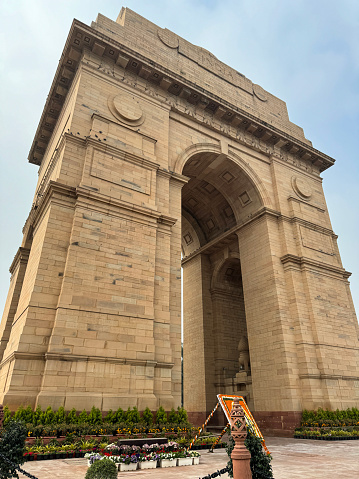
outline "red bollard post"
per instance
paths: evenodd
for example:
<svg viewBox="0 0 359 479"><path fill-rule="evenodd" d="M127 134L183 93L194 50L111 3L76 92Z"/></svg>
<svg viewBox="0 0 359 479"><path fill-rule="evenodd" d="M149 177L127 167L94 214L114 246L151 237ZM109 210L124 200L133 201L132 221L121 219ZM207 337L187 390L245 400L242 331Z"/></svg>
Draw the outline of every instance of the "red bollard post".
<svg viewBox="0 0 359 479"><path fill-rule="evenodd" d="M245 417L243 409L239 404L239 399L235 397L232 409L230 413L231 431L232 438L234 439L235 443L231 456L233 467L233 479L252 479L252 475L250 467L251 454L247 449L244 444L247 435Z"/></svg>

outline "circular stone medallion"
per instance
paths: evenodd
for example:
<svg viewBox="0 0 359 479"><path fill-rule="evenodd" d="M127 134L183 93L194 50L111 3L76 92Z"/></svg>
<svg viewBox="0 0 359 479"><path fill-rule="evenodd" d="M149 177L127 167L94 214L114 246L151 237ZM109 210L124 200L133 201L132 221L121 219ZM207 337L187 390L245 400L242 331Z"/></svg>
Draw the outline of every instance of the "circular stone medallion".
<svg viewBox="0 0 359 479"><path fill-rule="evenodd" d="M172 32L170 30L166 29L159 29L157 32L158 36L163 43L168 47L174 49L178 47L179 43L178 37Z"/></svg>
<svg viewBox="0 0 359 479"><path fill-rule="evenodd" d="M260 85L254 84L253 85L253 92L258 99L264 102L268 99L265 91Z"/></svg>
<svg viewBox="0 0 359 479"><path fill-rule="evenodd" d="M312 195L312 190L305 179L298 177L293 177L292 180L292 187L296 194L304 199L309 200Z"/></svg>
<svg viewBox="0 0 359 479"><path fill-rule="evenodd" d="M108 103L109 108L113 115L120 120L125 123L136 126L143 123L144 119L144 115L139 101L137 97L128 92L123 91L117 95L109 98Z"/></svg>

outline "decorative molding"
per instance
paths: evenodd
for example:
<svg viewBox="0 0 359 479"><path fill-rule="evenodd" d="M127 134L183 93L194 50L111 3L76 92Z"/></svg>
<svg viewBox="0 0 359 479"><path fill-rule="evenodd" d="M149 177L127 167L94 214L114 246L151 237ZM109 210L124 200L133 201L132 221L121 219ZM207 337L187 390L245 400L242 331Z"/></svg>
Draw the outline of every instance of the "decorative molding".
<svg viewBox="0 0 359 479"><path fill-rule="evenodd" d="M332 265L320 262L306 257L301 257L291 254L287 254L279 258L284 266L285 267L290 267L294 266L300 269L313 268L322 270L328 273L331 273L344 279L348 279L352 273L346 271L344 268L337 267Z"/></svg>
<svg viewBox="0 0 359 479"><path fill-rule="evenodd" d="M156 367L154 368L172 369L175 363L165 362L161 362L149 360L121 358L113 358L98 356L79 355L71 354L51 353L53 352L41 353L32 353L15 351L0 363L0 369L7 363L16 360L16 359L30 361L30 360L47 361L53 360L54 361L67 361L78 362L82 361L89 362L89 361L104 362L127 365Z"/></svg>
<svg viewBox="0 0 359 479"><path fill-rule="evenodd" d="M287 197L288 201L293 201L299 203L306 204L304 205L309 206L318 210L324 213L326 210L318 206L312 204L299 198L294 197L292 196Z"/></svg>
<svg viewBox="0 0 359 479"><path fill-rule="evenodd" d="M15 271L15 270L20 263L27 264L30 252L30 248L19 247L17 253L16 253L14 258L9 269L10 274L12 275Z"/></svg>
<svg viewBox="0 0 359 479"><path fill-rule="evenodd" d="M284 157L288 158L288 153L295 155L296 161L303 162L307 165L313 164L322 171L334 164L334 159L320 152L307 143L298 139L229 102L198 86L184 77L169 70L165 67L96 30L78 21L74 20L68 36L58 68L28 157L29 162L40 165L46 149L46 143L50 139L52 132L51 127L44 139L40 139L41 133L47 123L46 119L50 114L54 119L58 118L85 49L96 44L96 48L101 50L101 58L113 61L116 57L123 69L127 68L135 62L138 68L140 78L143 70L144 79L156 81L159 88L168 92L167 99L175 103L178 99L185 100L186 107L190 113L191 104L199 107L202 122L206 124L203 114L204 107L212 116L220 119L219 126L221 133L238 135L238 141L243 141L243 136L247 139L247 143L253 148L257 148L271 154L277 151ZM106 73L115 77L114 69L109 72L107 68ZM261 95L258 89L256 96ZM226 65L226 71L231 68ZM248 139L247 134L246 129L250 134Z"/></svg>
<svg viewBox="0 0 359 479"><path fill-rule="evenodd" d="M311 374L307 373L309 374L300 374L299 377L301 379L305 379L328 380L340 380L353 381L357 381L359 380L359 376L347 376L343 375L327 374L321 374L323 373L317 374Z"/></svg>
<svg viewBox="0 0 359 479"><path fill-rule="evenodd" d="M297 342L296 345L304 345L316 347L320 346L321 347L329 347L339 349L358 350L359 352L359 347L354 347L335 345L327 343L313 343L305 342L301 341L303 342Z"/></svg>
<svg viewBox="0 0 359 479"><path fill-rule="evenodd" d="M160 368L173 369L174 363L159 362L151 360L136 359L120 358L114 358L91 355L62 354L60 353L48 352L43 355L47 361L51 360L56 361L67 361L78 362L83 361L87 362L91 361L102 362L106 362L118 364L140 366L146 366Z"/></svg>
<svg viewBox="0 0 359 479"><path fill-rule="evenodd" d="M296 216L289 216L281 214L280 220L281 218L281 220L296 224L302 225L316 231L320 232L333 238L337 238L337 235L330 229L325 227Z"/></svg>

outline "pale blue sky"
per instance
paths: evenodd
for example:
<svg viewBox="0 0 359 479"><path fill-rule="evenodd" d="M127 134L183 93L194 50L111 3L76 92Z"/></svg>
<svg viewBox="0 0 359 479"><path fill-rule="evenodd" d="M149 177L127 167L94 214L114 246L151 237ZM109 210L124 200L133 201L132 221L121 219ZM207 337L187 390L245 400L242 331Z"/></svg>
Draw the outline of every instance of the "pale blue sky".
<svg viewBox="0 0 359 479"><path fill-rule="evenodd" d="M115 21L122 5L127 6L162 27L166 27L195 44L204 47L223 61L286 102L291 121L303 127L306 137L313 142L313 146L336 159L336 165L323 173L325 192L334 232L339 235L339 245L344 267L354 274L350 279L353 299L359 309L359 258L358 249L359 217L358 212L359 166L356 142L358 136L359 102L359 2L355 0L330 1L316 0L207 0L155 0L149 1L129 0L123 4L117 1L63 0L56 2L41 0L2 0L0 7L2 26L0 34L0 79L1 83L0 136L0 215L1 233L0 264L0 315L3 309L9 284L8 269L22 239L21 230L30 209L37 178L37 167L27 163L27 156L73 17L89 25L99 12Z"/></svg>

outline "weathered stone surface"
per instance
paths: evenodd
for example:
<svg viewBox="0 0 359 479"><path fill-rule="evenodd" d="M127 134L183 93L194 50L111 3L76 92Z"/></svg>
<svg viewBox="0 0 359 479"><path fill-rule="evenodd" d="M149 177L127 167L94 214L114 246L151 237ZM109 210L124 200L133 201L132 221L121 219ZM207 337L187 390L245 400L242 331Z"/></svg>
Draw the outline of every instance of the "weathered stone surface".
<svg viewBox="0 0 359 479"><path fill-rule="evenodd" d="M214 407L217 393L237 393L245 396L251 409L266 423L269 412L275 412L272 427L305 408L355 406L358 395L358 327L350 295L347 272L343 268L325 202L320 173L333 164L333 159L313 148L301 129L289 121L285 103L256 85L205 50L157 26L128 9L123 9L116 23L100 15L90 27L74 21L28 160L41 166L33 207L24 229L24 240L11 268L12 280L0 330L0 401L14 408L21 404L91 408L93 404L104 409L133 406L168 409L181 403L181 256L182 252L184 303L184 406L198 419Z"/></svg>

